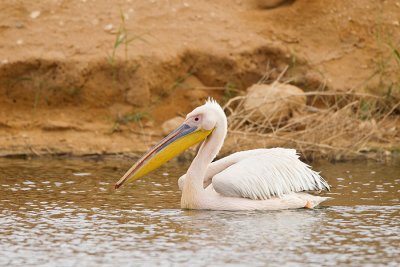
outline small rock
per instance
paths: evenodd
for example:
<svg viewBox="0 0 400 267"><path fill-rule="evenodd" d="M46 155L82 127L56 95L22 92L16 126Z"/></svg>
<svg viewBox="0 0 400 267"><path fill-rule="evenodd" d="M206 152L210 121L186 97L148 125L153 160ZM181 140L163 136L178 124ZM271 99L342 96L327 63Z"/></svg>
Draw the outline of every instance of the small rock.
<svg viewBox="0 0 400 267"><path fill-rule="evenodd" d="M154 121L148 120L150 121L146 121L144 124L144 127L147 128L153 128L154 126Z"/></svg>
<svg viewBox="0 0 400 267"><path fill-rule="evenodd" d="M82 172L80 173L73 173L74 176L89 176L92 174L88 172Z"/></svg>
<svg viewBox="0 0 400 267"><path fill-rule="evenodd" d="M33 19L35 19L39 17L41 13L42 12L38 10L34 10L36 11L32 11L30 14L30 17Z"/></svg>
<svg viewBox="0 0 400 267"><path fill-rule="evenodd" d="M192 75L188 77L178 86L185 89L197 89L204 88L205 86L197 77Z"/></svg>
<svg viewBox="0 0 400 267"><path fill-rule="evenodd" d="M9 62L8 59L3 59L2 61L1 59L1 64L7 64Z"/></svg>
<svg viewBox="0 0 400 267"><path fill-rule="evenodd" d="M267 9L276 7L288 1L286 0L254 0L256 5L260 8L265 8Z"/></svg>
<svg viewBox="0 0 400 267"><path fill-rule="evenodd" d="M189 101L194 105L198 105L208 98L208 93L202 90L198 89L188 89L184 94L185 98Z"/></svg>
<svg viewBox="0 0 400 267"><path fill-rule="evenodd" d="M23 39L18 39L16 42L17 45L22 45L24 43Z"/></svg>
<svg viewBox="0 0 400 267"><path fill-rule="evenodd" d="M208 97L208 93L200 88L205 88L205 85L195 76L190 76L184 80L179 86L181 88L185 89L184 95L186 99L188 99L194 105L198 105L202 102Z"/></svg>
<svg viewBox="0 0 400 267"><path fill-rule="evenodd" d="M113 29L113 24L108 24L104 26L104 30L107 32L111 32Z"/></svg>
<svg viewBox="0 0 400 267"><path fill-rule="evenodd" d="M288 84L276 83L271 85L261 84L256 84L250 87L248 90L247 96L244 103L244 107L249 113L251 112L250 118L253 120L263 120L268 119L270 123L275 123L280 120L287 119L292 116L292 114L301 110L306 106L306 98L302 89Z"/></svg>
<svg viewBox="0 0 400 267"><path fill-rule="evenodd" d="M167 135L180 126L185 120L183 117L175 117L171 119L166 121L162 124L162 131L164 135Z"/></svg>

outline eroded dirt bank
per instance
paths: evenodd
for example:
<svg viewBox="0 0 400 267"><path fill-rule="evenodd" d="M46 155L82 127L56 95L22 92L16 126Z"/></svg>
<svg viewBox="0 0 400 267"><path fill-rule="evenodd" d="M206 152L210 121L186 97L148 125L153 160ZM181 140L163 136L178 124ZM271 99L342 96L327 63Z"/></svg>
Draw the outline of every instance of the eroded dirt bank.
<svg viewBox="0 0 400 267"><path fill-rule="evenodd" d="M9 1L0 4L0 114L0 155L42 154L71 154L75 155L136 152L145 150L161 136L160 126L164 121L187 112L201 103L208 96L212 96L222 103L237 95L243 94L248 87L258 82L270 83L278 78L298 86L305 91L347 92L352 91L390 97L394 106L400 99L400 56L399 52L400 32L400 2L367 0L350 3L346 1L288 1L274 8L260 8L256 1L112 1L60 1L30 3L23 1ZM371 140L373 150L384 153L399 150L400 144L398 112L395 107L389 118L392 134ZM293 145L283 139L273 141L261 140L258 136L232 133L225 150L234 150L240 143L243 147L256 146Z"/></svg>

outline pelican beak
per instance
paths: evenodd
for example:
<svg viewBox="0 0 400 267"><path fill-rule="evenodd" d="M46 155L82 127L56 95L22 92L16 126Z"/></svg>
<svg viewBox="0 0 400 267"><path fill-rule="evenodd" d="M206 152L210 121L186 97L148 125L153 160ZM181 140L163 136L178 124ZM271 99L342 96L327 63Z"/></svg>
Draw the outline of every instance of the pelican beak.
<svg viewBox="0 0 400 267"><path fill-rule="evenodd" d="M198 143L206 138L214 130L206 130L193 126L184 123L152 148L137 161L115 185L115 189L116 189L126 182L132 182L154 170L181 153L193 145Z"/></svg>

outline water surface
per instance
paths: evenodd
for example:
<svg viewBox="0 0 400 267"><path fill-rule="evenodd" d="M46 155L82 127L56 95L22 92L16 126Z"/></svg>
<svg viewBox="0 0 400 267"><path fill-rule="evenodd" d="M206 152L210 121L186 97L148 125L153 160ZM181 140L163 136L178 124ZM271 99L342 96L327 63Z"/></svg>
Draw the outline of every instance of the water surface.
<svg viewBox="0 0 400 267"><path fill-rule="evenodd" d="M91 160L58 160L38 159L32 160L0 159L0 265L9 266L193 266L399 266L400 259L400 162L392 162L384 164L374 162L346 163L333 164L324 162L314 165L332 186L332 192L325 194L336 198L318 209L307 210L240 212L188 211L179 209L180 193L177 186L177 177L184 173L188 165L175 162L167 165L145 178L115 191L112 186L130 166L130 160L123 159Z"/></svg>

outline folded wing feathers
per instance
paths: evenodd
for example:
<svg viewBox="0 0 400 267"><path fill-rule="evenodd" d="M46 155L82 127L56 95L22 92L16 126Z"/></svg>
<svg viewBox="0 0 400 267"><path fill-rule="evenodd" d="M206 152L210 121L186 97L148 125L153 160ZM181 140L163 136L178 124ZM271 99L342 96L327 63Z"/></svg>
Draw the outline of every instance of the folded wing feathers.
<svg viewBox="0 0 400 267"><path fill-rule="evenodd" d="M248 157L229 167L213 177L213 185L216 191L223 195L235 197L243 197L253 199L268 199L272 197L279 197L291 192L329 190L329 185L318 173L310 169L308 165L300 161L297 152L292 149L275 148L266 150L265 153Z"/></svg>

